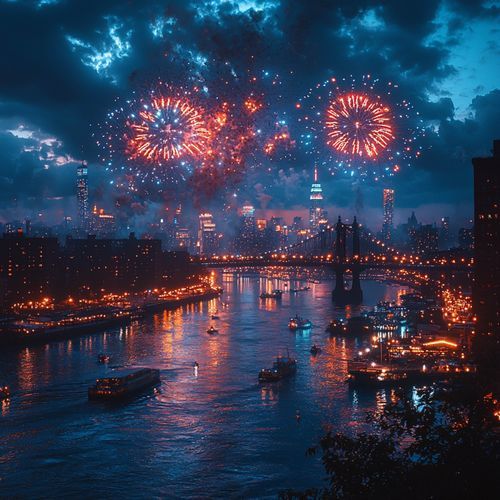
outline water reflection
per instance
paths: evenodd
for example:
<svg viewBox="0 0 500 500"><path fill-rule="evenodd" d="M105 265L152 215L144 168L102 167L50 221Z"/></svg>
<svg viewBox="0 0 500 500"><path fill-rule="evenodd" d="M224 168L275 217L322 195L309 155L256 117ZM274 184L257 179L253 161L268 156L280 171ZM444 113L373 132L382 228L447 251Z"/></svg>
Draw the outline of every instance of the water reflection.
<svg viewBox="0 0 500 500"><path fill-rule="evenodd" d="M128 496L274 496L282 487L303 488L315 485L322 474L319 462L305 456L305 450L316 442L325 427L342 430L363 428L366 410L376 410L392 396L389 392L362 392L350 390L346 382L347 359L357 350L365 348L364 340L331 337L323 331L330 319L358 313L362 308L334 309L331 300L332 282L315 283L308 292L288 293L307 283L298 279L271 278L219 272L217 278L225 290L221 299L160 313L122 327L93 335L9 353L0 353L0 380L11 386L13 397L9 405L1 405L2 487L7 496L14 496L22 487L27 496L43 497L56 486L62 496L87 496L89 486L98 484L103 498L126 491ZM92 381L119 366L149 366L161 369L162 391L145 393L128 404L114 407L88 404L85 391ZM258 385L257 376L260 369L271 365L275 356L288 353L299 361L296 377L273 385ZM374 282L363 282L364 296L369 305L383 298L396 299L399 288ZM314 323L308 331L290 332L287 320L297 313ZM261 290L285 289L282 300L260 300ZM97 363L97 355L105 351L111 358L111 367ZM312 344L320 345L323 351L315 357L309 352ZM212 322L220 332L212 337L205 332ZM26 476L38 478L27 487ZM94 479L82 483L81 477ZM210 319L217 312L218 320Z"/></svg>

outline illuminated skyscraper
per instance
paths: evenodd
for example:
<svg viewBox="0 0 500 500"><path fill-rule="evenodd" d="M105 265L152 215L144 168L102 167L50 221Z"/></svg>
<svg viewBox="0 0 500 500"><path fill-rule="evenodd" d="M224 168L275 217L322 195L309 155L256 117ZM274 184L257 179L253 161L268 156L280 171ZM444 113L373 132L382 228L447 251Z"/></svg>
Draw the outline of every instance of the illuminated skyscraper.
<svg viewBox="0 0 500 500"><path fill-rule="evenodd" d="M216 233L216 226L213 220L213 217L211 213L201 213L199 216L198 243L199 255L212 255L216 253L218 249L217 248L218 236Z"/></svg>
<svg viewBox="0 0 500 500"><path fill-rule="evenodd" d="M394 204L394 189L383 189L383 206L384 216L382 232L384 240L389 241L392 239L393 226Z"/></svg>
<svg viewBox="0 0 500 500"><path fill-rule="evenodd" d="M78 223L81 228L88 228L90 212L89 207L88 173L86 163L82 163L77 169L77 193L78 215Z"/></svg>
<svg viewBox="0 0 500 500"><path fill-rule="evenodd" d="M314 181L311 186L310 197L309 224L310 230L313 232L317 232L320 226L320 222L325 220L327 215L326 211L323 208L323 194L321 185L318 181L318 171L316 166L314 172Z"/></svg>

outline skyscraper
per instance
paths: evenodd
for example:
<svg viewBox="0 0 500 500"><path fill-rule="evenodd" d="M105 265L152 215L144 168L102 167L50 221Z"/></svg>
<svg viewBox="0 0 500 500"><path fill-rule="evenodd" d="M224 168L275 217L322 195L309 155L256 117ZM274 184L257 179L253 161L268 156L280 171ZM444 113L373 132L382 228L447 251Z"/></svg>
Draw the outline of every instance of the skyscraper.
<svg viewBox="0 0 500 500"><path fill-rule="evenodd" d="M392 239L393 227L394 203L394 189L383 189L383 209L384 215L382 232L384 240L389 241Z"/></svg>
<svg viewBox="0 0 500 500"><path fill-rule="evenodd" d="M313 232L317 232L319 228L321 220L326 219L326 212L323 208L323 196L322 187L318 180L318 171L315 165L314 172L314 180L311 186L310 197L309 224L310 230Z"/></svg>
<svg viewBox="0 0 500 500"><path fill-rule="evenodd" d="M500 226L499 216L500 196L500 140L495 140L494 144L493 157L477 158L472 159L474 171L474 250L475 276L473 294L473 307L477 320L477 330L479 334L487 335L500 334Z"/></svg>
<svg viewBox="0 0 500 500"><path fill-rule="evenodd" d="M77 169L77 193L78 215L78 223L81 228L87 229L89 224L89 217L90 213L89 206L88 175L88 172L86 163L82 163Z"/></svg>
<svg viewBox="0 0 500 500"><path fill-rule="evenodd" d="M198 244L199 255L214 255L217 251L217 241L218 237L216 233L216 226L213 220L213 217L211 213L206 212L199 215Z"/></svg>

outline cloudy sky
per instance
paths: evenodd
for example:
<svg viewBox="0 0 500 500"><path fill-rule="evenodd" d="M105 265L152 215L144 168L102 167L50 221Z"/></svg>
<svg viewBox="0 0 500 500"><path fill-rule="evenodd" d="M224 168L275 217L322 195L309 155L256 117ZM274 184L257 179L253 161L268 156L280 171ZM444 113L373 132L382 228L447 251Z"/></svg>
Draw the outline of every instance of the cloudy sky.
<svg viewBox="0 0 500 500"><path fill-rule="evenodd" d="M158 77L174 82L188 73L207 76L223 61L240 73L251 67L293 77L284 79L286 101L291 105L310 88L331 76L374 74L385 81L397 81L428 127L421 157L388 181L354 183L351 179L321 173L328 204L335 210L364 212L367 219L377 219L383 186L395 187L400 218L415 208L427 222L446 214L461 220L468 218L472 204L471 156L488 155L494 138L500 138L500 2L467 0L421 0L416 2L361 0L39 0L0 0L1 75L0 80L0 221L26 217L42 211L55 220L73 212L75 164L84 159L89 163L92 189L98 200L108 199L110 177L99 162L93 131L115 104L116 97L125 98ZM275 183L260 183L254 178L241 188L241 196L261 207L296 210L306 204L312 171L312 164L272 165Z"/></svg>

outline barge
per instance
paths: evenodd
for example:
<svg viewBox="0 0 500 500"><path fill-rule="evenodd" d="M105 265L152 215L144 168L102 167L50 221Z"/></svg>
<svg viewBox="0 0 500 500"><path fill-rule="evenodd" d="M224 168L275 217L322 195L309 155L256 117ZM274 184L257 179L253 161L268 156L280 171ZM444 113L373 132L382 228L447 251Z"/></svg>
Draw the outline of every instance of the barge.
<svg viewBox="0 0 500 500"><path fill-rule="evenodd" d="M122 370L115 372L111 377L101 378L96 380L96 384L88 388L88 400L115 400L122 399L138 392L146 388L160 383L160 373L158 369L146 368L136 369Z"/></svg>

